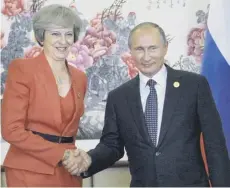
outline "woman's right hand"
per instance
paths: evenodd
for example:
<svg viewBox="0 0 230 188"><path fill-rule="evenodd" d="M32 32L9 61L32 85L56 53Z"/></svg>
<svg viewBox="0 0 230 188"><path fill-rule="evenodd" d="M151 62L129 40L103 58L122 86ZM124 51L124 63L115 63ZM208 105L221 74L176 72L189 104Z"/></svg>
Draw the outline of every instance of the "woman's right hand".
<svg viewBox="0 0 230 188"><path fill-rule="evenodd" d="M66 150L64 153L63 160L62 162L65 168L73 175L78 175L83 172L87 171L89 167L91 164L91 158L85 151L78 149L74 150Z"/></svg>

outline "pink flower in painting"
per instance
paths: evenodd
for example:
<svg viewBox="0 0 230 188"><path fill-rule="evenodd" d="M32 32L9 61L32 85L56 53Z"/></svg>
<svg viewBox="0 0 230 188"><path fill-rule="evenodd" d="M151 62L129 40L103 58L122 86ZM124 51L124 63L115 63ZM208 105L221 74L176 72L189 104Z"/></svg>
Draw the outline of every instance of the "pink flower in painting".
<svg viewBox="0 0 230 188"><path fill-rule="evenodd" d="M122 54L121 58L123 61L128 67L128 71L130 78L134 78L138 73L138 70L135 65L135 62L130 53L125 53L123 54Z"/></svg>
<svg viewBox="0 0 230 188"><path fill-rule="evenodd" d="M136 18L136 13L134 12L129 12L128 17L129 18L137 19Z"/></svg>
<svg viewBox="0 0 230 188"><path fill-rule="evenodd" d="M1 30L0 43L0 47L1 49L5 47L4 34Z"/></svg>
<svg viewBox="0 0 230 188"><path fill-rule="evenodd" d="M38 56L41 52L43 48L42 48L38 46L33 46L33 47L26 51L24 55L25 58L32 58Z"/></svg>
<svg viewBox="0 0 230 188"><path fill-rule="evenodd" d="M83 71L88 68L92 66L93 64L93 58L90 56L88 47L84 45L82 45L78 42L76 42L71 48L70 52L67 58L68 63L79 69Z"/></svg>
<svg viewBox="0 0 230 188"><path fill-rule="evenodd" d="M17 15L23 11L24 10L24 6L23 2L24 4L23 0L4 0L4 5L2 10L2 14L9 16L13 16Z"/></svg>
<svg viewBox="0 0 230 188"><path fill-rule="evenodd" d="M188 49L188 55L195 57L195 58L198 63L200 63L202 59L204 49L205 31L205 27L203 26L199 28L193 28L190 32L187 39Z"/></svg>
<svg viewBox="0 0 230 188"><path fill-rule="evenodd" d="M110 54L112 51L114 47L116 40L116 36L114 32L110 31L104 27L101 23L101 15L99 14L98 13L97 17L92 20L91 21L91 27L87 29L86 34L81 43L82 45L86 45L89 49L91 56L95 59L96 59L106 54Z"/></svg>
<svg viewBox="0 0 230 188"><path fill-rule="evenodd" d="M101 22L102 14L98 13L95 18L93 18L90 22L91 27L92 27L96 28L101 26Z"/></svg>
<svg viewBox="0 0 230 188"><path fill-rule="evenodd" d="M72 1L69 5L70 8L76 9L76 5L75 1Z"/></svg>

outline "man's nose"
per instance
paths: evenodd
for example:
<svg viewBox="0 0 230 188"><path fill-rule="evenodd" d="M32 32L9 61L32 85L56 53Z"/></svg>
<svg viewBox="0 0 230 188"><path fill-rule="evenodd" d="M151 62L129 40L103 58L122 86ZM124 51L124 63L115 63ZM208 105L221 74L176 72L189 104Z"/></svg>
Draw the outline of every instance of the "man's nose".
<svg viewBox="0 0 230 188"><path fill-rule="evenodd" d="M149 61L150 60L150 56L148 52L146 51L145 50L143 57L144 62L145 61Z"/></svg>

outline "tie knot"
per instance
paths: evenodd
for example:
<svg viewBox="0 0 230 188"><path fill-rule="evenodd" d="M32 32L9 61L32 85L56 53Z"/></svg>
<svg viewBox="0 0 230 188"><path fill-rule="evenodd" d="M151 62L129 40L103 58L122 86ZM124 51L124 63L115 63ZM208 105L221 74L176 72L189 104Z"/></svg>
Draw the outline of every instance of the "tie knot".
<svg viewBox="0 0 230 188"><path fill-rule="evenodd" d="M152 79L149 79L147 83L148 86L150 87L154 87L156 83L156 81Z"/></svg>

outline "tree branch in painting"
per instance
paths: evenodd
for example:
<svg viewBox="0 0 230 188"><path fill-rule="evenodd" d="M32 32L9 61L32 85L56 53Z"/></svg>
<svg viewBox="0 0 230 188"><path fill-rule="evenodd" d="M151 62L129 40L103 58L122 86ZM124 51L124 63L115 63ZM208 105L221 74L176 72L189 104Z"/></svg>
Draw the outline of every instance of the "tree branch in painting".
<svg viewBox="0 0 230 188"><path fill-rule="evenodd" d="M41 8L47 0L32 0L32 5L30 7L30 12L33 13L34 13L41 9Z"/></svg>
<svg viewBox="0 0 230 188"><path fill-rule="evenodd" d="M124 2L125 4L127 0L115 0L109 8L106 8L103 10L101 20L103 25L103 23L104 19L108 18L112 18L114 22L115 21L116 21L119 16L120 18L121 14L121 9L124 4Z"/></svg>

